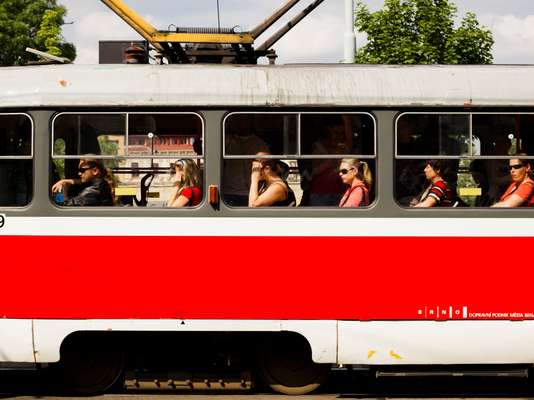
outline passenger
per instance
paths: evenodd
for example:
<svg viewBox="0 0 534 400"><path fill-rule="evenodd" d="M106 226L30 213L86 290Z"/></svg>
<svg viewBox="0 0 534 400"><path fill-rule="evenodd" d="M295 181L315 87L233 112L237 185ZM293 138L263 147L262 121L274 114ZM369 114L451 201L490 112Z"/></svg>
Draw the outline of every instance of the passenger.
<svg viewBox="0 0 534 400"><path fill-rule="evenodd" d="M201 173L199 168L195 161L191 159L182 159L176 161L174 164L175 172L176 176L175 185L170 197L167 202L167 207L173 207L177 208L184 207L193 207L198 205L202 201L201 180Z"/></svg>
<svg viewBox="0 0 534 400"><path fill-rule="evenodd" d="M228 123L228 130L225 137L225 151L226 155L235 156L240 156L253 155L262 152L269 152L268 146L260 137L256 135L253 116L245 114L240 114L231 119L232 123ZM224 202L230 206L246 206L248 202L248 195L250 187L250 172L252 165L252 160L248 159L226 159L224 162L223 193Z"/></svg>
<svg viewBox="0 0 534 400"><path fill-rule="evenodd" d="M339 175L343 183L349 186L342 198L339 204L339 207L348 208L360 207L369 205L369 193L372 183L372 177L370 169L367 162L354 159L343 159L340 164L339 169Z"/></svg>
<svg viewBox="0 0 534 400"><path fill-rule="evenodd" d="M411 206L416 208L441 207L451 207L453 204L453 193L449 186L442 176L446 175L446 162L442 160L428 160L424 169L425 176L428 181L430 181L430 184L420 197L420 199L413 202Z"/></svg>
<svg viewBox="0 0 534 400"><path fill-rule="evenodd" d="M249 193L249 207L264 207L269 206L280 207L295 206L296 202L293 191L289 187L287 183L283 178L289 168L285 163L278 160L266 159L254 160L252 164L251 183ZM260 153L257 155L265 155L268 153Z"/></svg>
<svg viewBox="0 0 534 400"><path fill-rule="evenodd" d="M510 175L508 169L508 161L501 159L477 159L472 162L470 166L470 171L474 180L481 189L481 194L476 201L476 205L480 207L487 207L499 201L501 194L506 191L509 185ZM497 135L489 147L482 152L483 155L490 155L501 156L508 155L511 148L512 143L509 138L504 135Z"/></svg>
<svg viewBox="0 0 534 400"><path fill-rule="evenodd" d="M534 206L534 181L530 176L532 169L530 160L524 159L511 159L509 162L509 169L512 182L506 191L501 197L499 202L495 203L492 207L504 208L523 207L530 207Z"/></svg>
<svg viewBox="0 0 534 400"><path fill-rule="evenodd" d="M107 171L104 167L101 162L95 159L86 158L80 160L78 168L79 179L63 179L55 183L51 189L53 194L63 192L64 200L62 205L67 206L113 206L113 199L111 187L106 179L107 175ZM79 189L77 195L69 198L69 193L73 186Z"/></svg>
<svg viewBox="0 0 534 400"><path fill-rule="evenodd" d="M336 169L338 161L334 159L314 159L312 162L309 202L309 206L335 206L339 204L344 188L341 182L338 178L338 174ZM343 117L339 115L327 115L320 123L322 124L320 136L312 145L312 155L349 154L352 150L352 143L351 130L346 128Z"/></svg>

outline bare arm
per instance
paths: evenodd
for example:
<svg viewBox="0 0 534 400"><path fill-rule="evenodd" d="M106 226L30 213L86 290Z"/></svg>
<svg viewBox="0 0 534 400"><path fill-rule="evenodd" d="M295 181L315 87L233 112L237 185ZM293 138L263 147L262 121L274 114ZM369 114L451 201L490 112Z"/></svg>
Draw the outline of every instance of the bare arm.
<svg viewBox="0 0 534 400"><path fill-rule="evenodd" d="M170 196L166 204L167 207L173 207L174 202L175 203L179 196L179 190L178 186L175 186L172 191Z"/></svg>
<svg viewBox="0 0 534 400"><path fill-rule="evenodd" d="M509 208L518 207L522 205L525 201L523 198L516 194L513 194L504 200L498 202L491 206L491 207L498 208Z"/></svg>
<svg viewBox="0 0 534 400"><path fill-rule="evenodd" d="M261 207L270 206L276 202L284 200L287 196L283 182L277 182L272 184L260 195L256 196L254 200L249 195L249 207ZM252 193L252 184L251 186L251 195Z"/></svg>
<svg viewBox="0 0 534 400"><path fill-rule="evenodd" d="M415 208L426 208L433 207L437 205L437 200L434 198L430 196L428 196L425 200L418 203L413 206Z"/></svg>
<svg viewBox="0 0 534 400"><path fill-rule="evenodd" d="M179 208L187 206L190 200L185 196L184 195L180 195L172 204L166 204L170 207Z"/></svg>
<svg viewBox="0 0 534 400"><path fill-rule="evenodd" d="M259 189L260 175L262 166L260 162L254 161L252 163L251 180L251 184L249 190L249 200L248 207L254 207L254 203L256 202L259 197Z"/></svg>

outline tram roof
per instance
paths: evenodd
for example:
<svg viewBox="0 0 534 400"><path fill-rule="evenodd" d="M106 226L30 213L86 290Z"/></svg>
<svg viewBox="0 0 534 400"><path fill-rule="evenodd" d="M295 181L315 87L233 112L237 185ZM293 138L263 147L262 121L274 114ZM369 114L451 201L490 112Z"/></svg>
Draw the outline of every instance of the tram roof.
<svg viewBox="0 0 534 400"><path fill-rule="evenodd" d="M534 66L383 66L338 64L328 65L303 65L277 66L177 65L57 65L0 68L0 107L93 106L193 106L197 107L230 106L300 106L304 107L323 106L439 106L462 107L470 103L473 107L484 106L534 106Z"/></svg>

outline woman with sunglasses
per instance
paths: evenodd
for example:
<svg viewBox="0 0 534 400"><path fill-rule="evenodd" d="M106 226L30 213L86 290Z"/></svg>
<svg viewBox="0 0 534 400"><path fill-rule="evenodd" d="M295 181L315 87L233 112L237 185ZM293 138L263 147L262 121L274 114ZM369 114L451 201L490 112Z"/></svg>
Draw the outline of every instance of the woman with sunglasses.
<svg viewBox="0 0 534 400"><path fill-rule="evenodd" d="M175 180L175 185L170 197L167 202L167 206L176 208L197 206L201 201L202 197L201 186L201 173L199 168L195 161L191 159L182 159L175 161L174 166L176 179Z"/></svg>
<svg viewBox="0 0 534 400"><path fill-rule="evenodd" d="M449 207L453 206L453 202L454 196L453 192L442 176L446 176L447 163L443 160L427 160L424 170L425 176L430 183L427 188L420 197L419 201L416 200L412 206L416 208L443 207Z"/></svg>
<svg viewBox="0 0 534 400"><path fill-rule="evenodd" d="M509 159L509 169L512 182L506 191L501 197L499 202L495 203L492 207L502 208L525 207L530 207L534 206L534 180L530 177L532 170L530 160L526 159Z"/></svg>
<svg viewBox="0 0 534 400"><path fill-rule="evenodd" d="M265 207L269 206L278 207L282 207L295 206L296 202L294 194L288 185L284 178L289 169L288 165L278 160L268 159L253 160L251 175L251 183L249 193L249 207ZM267 155L269 153L261 152L256 155Z"/></svg>
<svg viewBox="0 0 534 400"><path fill-rule="evenodd" d="M372 175L367 162L354 159L343 159L340 164L339 169L339 175L343 183L349 187L344 194L339 204L339 207L348 208L360 207L369 205L369 191L372 185Z"/></svg>

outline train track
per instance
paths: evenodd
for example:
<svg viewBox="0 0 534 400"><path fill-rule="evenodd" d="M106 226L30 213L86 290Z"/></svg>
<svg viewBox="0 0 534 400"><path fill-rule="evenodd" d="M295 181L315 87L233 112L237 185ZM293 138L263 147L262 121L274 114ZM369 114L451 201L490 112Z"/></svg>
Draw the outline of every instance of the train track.
<svg viewBox="0 0 534 400"><path fill-rule="evenodd" d="M313 398L323 399L338 398L430 397L450 398L465 397L497 397L501 398L534 397L534 385L531 379L512 374L508 376L449 376L429 375L425 377L404 375L395 376L391 375L377 377L376 373L371 373L363 371L333 370L328 381L320 390L313 394ZM117 396L135 399L139 396L178 395L182 398L191 394L194 399L200 400L199 396L217 393L219 399L239 399L244 396L260 398L266 396L283 399L286 395L275 395L254 381L254 377L247 373L239 375L217 377L213 374L188 374L177 371L156 374L143 371L128 371L120 381L106 392L105 398ZM0 393L10 396L38 396L44 399L65 394L61 387L54 383L45 369L38 370L0 371ZM307 399L310 395L300 397Z"/></svg>

